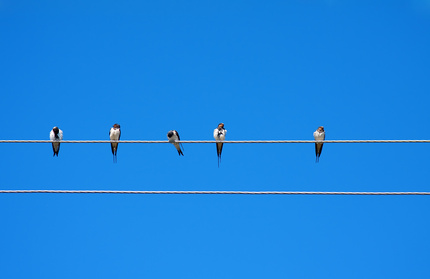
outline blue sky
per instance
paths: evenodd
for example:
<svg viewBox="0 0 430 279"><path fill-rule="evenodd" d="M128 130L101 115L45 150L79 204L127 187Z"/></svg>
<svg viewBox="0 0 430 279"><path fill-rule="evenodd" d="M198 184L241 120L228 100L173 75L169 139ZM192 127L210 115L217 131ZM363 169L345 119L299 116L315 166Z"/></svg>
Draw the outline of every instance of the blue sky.
<svg viewBox="0 0 430 279"><path fill-rule="evenodd" d="M107 140L110 127L115 123L121 124L122 140L164 140L169 129L177 129L184 140L211 140L213 129L224 121L228 140L313 139L312 134L320 124L326 128L326 139L429 139L430 5L428 1L275 1L266 4L259 1L158 1L77 1L69 2L0 0L0 50L2 54L0 76L2 139L48 139L52 126L60 126L67 140ZM406 278L427 278L430 271L429 202L427 197L410 196L388 197L336 196L235 196L2 194L0 198L0 278ZM1 189L158 190L345 191L429 191L428 177L430 146L425 144L325 144L319 164L315 164L314 144L225 144L221 166L217 168L215 144L185 144L184 157L179 157L171 144L119 144L117 164L113 164L109 144L62 144L58 158L53 158L50 144L1 144Z"/></svg>

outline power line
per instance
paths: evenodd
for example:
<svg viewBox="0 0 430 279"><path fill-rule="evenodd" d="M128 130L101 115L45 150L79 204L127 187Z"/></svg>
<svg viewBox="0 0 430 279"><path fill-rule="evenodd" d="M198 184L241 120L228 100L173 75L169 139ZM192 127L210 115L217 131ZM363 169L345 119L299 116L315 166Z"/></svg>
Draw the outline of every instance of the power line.
<svg viewBox="0 0 430 279"><path fill-rule="evenodd" d="M60 143L110 143L114 142L123 143L137 143L148 144L171 143L166 140L122 140L118 141L102 140L61 140ZM430 143L430 140L324 140L323 143ZM309 140L227 140L221 142L226 143L239 144L248 143L321 143L321 141ZM0 140L0 143L51 143L56 141L46 140ZM215 143L218 141L212 140L181 140L180 143Z"/></svg>
<svg viewBox="0 0 430 279"><path fill-rule="evenodd" d="M430 195L430 192L338 192L334 191L330 192L308 191L135 191L113 190L0 190L0 194L9 194L13 193L17 194L30 193L40 193L63 194L169 194L167 195L176 194L187 194L210 195L281 195Z"/></svg>

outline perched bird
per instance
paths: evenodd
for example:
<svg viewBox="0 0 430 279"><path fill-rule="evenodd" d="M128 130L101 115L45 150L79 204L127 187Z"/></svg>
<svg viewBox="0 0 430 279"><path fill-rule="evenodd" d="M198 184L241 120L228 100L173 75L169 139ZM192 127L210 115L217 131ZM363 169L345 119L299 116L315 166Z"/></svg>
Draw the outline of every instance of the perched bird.
<svg viewBox="0 0 430 279"><path fill-rule="evenodd" d="M181 155L184 156L184 155L181 149L180 143L177 141L180 141L180 137L178 132L175 130L171 130L167 133L167 137L170 143L172 143L174 145L178 152L179 156Z"/></svg>
<svg viewBox="0 0 430 279"><path fill-rule="evenodd" d="M216 141L223 141L225 140L225 136L228 130L224 129L224 123L220 123L216 129L214 130L214 134L213 134ZM216 145L218 160L218 167L221 160L221 156L223 147L223 143L221 142L217 142Z"/></svg>
<svg viewBox="0 0 430 279"><path fill-rule="evenodd" d="M112 141L116 141L120 140L121 131L120 130L120 125L118 124L114 124L112 128L111 128L109 132L110 140ZM115 164L117 160L117 155L118 143L116 142L111 142L111 148L113 156L113 160Z"/></svg>
<svg viewBox="0 0 430 279"><path fill-rule="evenodd" d="M50 140L55 142L52 143L53 152L54 152L53 156L57 156L58 157L60 146L60 142L63 138L63 131L58 128L59 127L54 127L50 132Z"/></svg>
<svg viewBox="0 0 430 279"><path fill-rule="evenodd" d="M313 134L315 140L317 141L324 141L325 139L325 134L324 127L322 126L320 126ZM320 143L315 143L316 162L319 162L319 158L321 155L322 150L323 146L323 144L322 142Z"/></svg>

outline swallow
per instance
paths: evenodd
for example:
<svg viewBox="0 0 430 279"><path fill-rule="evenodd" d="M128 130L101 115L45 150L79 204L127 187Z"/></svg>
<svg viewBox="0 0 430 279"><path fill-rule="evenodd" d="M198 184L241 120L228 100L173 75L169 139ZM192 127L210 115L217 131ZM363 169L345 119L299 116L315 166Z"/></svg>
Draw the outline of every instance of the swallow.
<svg viewBox="0 0 430 279"><path fill-rule="evenodd" d="M179 156L184 156L183 151L182 153L181 146L182 144L179 143L180 139L179 133L175 130L171 130L167 133L167 137L170 143L171 143L174 145L178 152Z"/></svg>
<svg viewBox="0 0 430 279"><path fill-rule="evenodd" d="M228 130L224 129L224 123L220 123L216 129L214 131L214 139L217 141L223 141L225 140L225 136ZM218 160L218 167L221 160L221 156L223 147L223 143L221 142L217 142L216 145Z"/></svg>
<svg viewBox="0 0 430 279"><path fill-rule="evenodd" d="M50 132L50 140L55 142L52 143L53 152L54 152L53 156L57 156L58 157L60 146L60 142L63 138L63 131L57 127L54 127Z"/></svg>
<svg viewBox="0 0 430 279"><path fill-rule="evenodd" d="M325 134L324 127L322 126L320 126L313 134L315 141L324 141L325 139ZM315 143L316 162L319 162L319 158L321 155L322 150L323 146L323 143Z"/></svg>
<svg viewBox="0 0 430 279"><path fill-rule="evenodd" d="M112 128L111 128L109 132L109 136L111 141L119 141L121 133L120 126L119 124L114 124ZM117 155L118 143L116 142L111 142L111 148L113 156L113 160L115 164L117 160Z"/></svg>

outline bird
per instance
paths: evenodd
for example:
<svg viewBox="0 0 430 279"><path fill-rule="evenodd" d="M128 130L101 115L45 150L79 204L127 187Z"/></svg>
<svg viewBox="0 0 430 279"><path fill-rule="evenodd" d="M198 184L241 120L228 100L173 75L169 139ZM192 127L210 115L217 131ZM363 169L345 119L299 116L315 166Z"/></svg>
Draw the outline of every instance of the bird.
<svg viewBox="0 0 430 279"><path fill-rule="evenodd" d="M109 132L109 136L111 141L116 141L120 140L121 133L120 126L119 124L114 124L112 128L111 128ZM113 156L113 160L115 164L117 160L117 155L118 143L116 142L111 142L111 148Z"/></svg>
<svg viewBox="0 0 430 279"><path fill-rule="evenodd" d="M214 130L214 134L213 134L216 141L224 141L227 131L228 130L224 129L224 123L220 123L216 129ZM223 147L223 143L221 142L217 142L216 145L218 160L218 167L221 160L221 156Z"/></svg>
<svg viewBox="0 0 430 279"><path fill-rule="evenodd" d="M325 139L325 134L324 127L322 126L320 126L313 134L315 140L317 141L324 141ZM319 162L319 158L321 155L322 150L323 146L323 144L322 142L320 143L315 143L316 162Z"/></svg>
<svg viewBox="0 0 430 279"><path fill-rule="evenodd" d="M54 154L52 155L58 157L60 146L60 142L63 138L63 131L57 127L53 127L53 128L50 132L50 140L53 141L52 146Z"/></svg>
<svg viewBox="0 0 430 279"><path fill-rule="evenodd" d="M178 152L179 156L184 156L184 155L181 149L181 144L177 141L180 141L180 137L178 132L175 130L171 130L167 133L167 137L170 143L171 143L174 145Z"/></svg>

